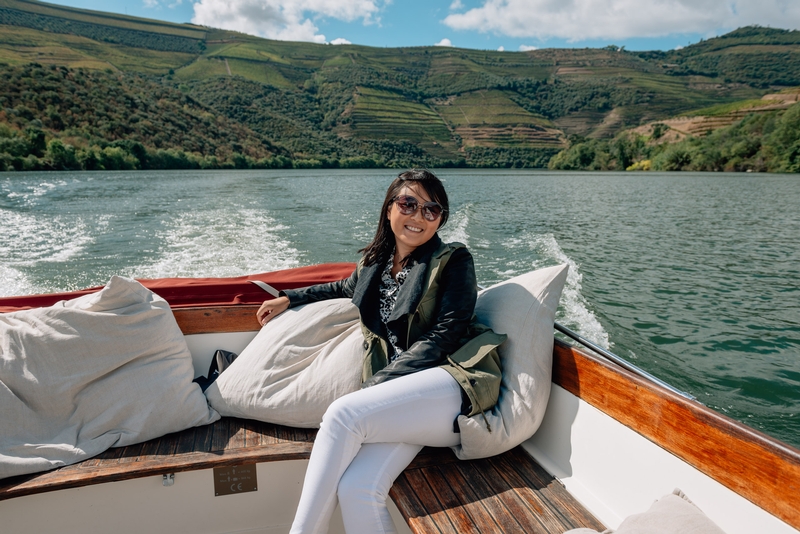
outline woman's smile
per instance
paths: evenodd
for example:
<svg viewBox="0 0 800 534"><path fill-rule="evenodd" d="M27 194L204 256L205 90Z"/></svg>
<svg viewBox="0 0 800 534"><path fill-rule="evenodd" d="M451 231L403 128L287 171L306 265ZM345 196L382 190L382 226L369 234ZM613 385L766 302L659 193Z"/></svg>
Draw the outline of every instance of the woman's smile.
<svg viewBox="0 0 800 534"><path fill-rule="evenodd" d="M431 239L440 225L441 219L429 221L424 218L421 209L417 209L410 215L404 215L395 204L390 204L387 216L395 238L396 251L399 258L403 258ZM414 184L410 186L404 186L397 196L413 196L421 204L432 201L426 191L420 186Z"/></svg>

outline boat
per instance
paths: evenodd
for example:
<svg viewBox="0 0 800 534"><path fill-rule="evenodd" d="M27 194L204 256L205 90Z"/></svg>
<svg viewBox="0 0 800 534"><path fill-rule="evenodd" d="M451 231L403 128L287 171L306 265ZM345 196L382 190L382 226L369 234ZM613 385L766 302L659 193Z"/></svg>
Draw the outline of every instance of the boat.
<svg viewBox="0 0 800 534"><path fill-rule="evenodd" d="M494 458L458 461L449 449L425 449L397 480L391 492L391 511L400 532L533 532L560 533L575 528L617 528L626 517L646 511L654 502L679 487L704 514L727 534L762 533L774 534L795 533L800 529L800 450L722 415L629 365L616 361L598 347L583 348L556 337L553 354L552 388L546 414L538 431L522 445ZM94 458L46 472L0 479L0 522L2 533L142 532L287 533L298 501L315 431L224 417L213 424L189 429L139 444L110 449ZM192 352L195 374L204 376L215 348L240 352L260 330L254 313L265 294L252 280L283 290L342 278L351 272L353 264L328 264L237 278L145 280L141 282L167 300ZM78 292L0 299L0 312L45 306L100 289L94 288ZM340 519L335 518L330 532L344 532ZM222 484L233 475L248 484Z"/></svg>

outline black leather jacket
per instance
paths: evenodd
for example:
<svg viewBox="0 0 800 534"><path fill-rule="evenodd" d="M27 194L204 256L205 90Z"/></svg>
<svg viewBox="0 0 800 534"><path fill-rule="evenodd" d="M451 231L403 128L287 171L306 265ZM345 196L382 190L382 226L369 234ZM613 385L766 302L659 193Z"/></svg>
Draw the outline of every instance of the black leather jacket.
<svg viewBox="0 0 800 534"><path fill-rule="evenodd" d="M415 320L415 314L425 289L429 264L434 253L441 246L441 239L436 234L432 239L414 251L409 261L410 271L398 295L396 304L387 324L396 336L403 351L395 360L373 374L364 381L363 388L422 370L446 364L448 356L456 352L464 343L474 312L477 295L476 277L472 257L466 248L461 248L453 252L439 279L439 287L436 293L435 317L433 327L416 339L407 339L410 331L408 322ZM350 298L359 310L361 321L366 329L386 340L386 331L379 314L379 292L380 278L386 263L379 262L354 271L350 277L340 281L312 286L296 290L287 290L281 293L289 298L291 307L311 302L335 298Z"/></svg>

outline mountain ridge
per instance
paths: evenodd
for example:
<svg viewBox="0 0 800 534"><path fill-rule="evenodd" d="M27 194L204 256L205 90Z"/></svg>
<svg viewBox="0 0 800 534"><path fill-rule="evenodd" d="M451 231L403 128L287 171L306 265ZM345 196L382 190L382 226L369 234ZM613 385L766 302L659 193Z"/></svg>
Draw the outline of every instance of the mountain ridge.
<svg viewBox="0 0 800 534"><path fill-rule="evenodd" d="M249 141L250 152L207 147L212 153L198 153L196 144L157 147L147 135L135 140L151 151L168 148L196 155L197 162L218 153L230 165L236 153L251 165L277 157L325 166L360 163L367 165L541 166L576 138L611 139L625 131L709 107L756 99L785 87L800 85L800 32L751 26L674 51L630 52L613 46L597 49L545 49L519 53L436 47L373 48L357 45L326 45L269 40L230 31L57 6L33 0L0 0L0 59L7 73L31 63L47 68L99 71L109 75L102 83L136 86L138 78L170 89L165 93L177 102L188 97L200 108L236 127ZM127 140L85 128L81 135L45 124L48 105L64 115L68 109L58 103L42 104L32 99L30 108L48 140L65 138L76 150ZM4 111L9 131L19 133L28 128L14 111L19 99L4 90ZM263 145L258 151L251 146L256 137Z"/></svg>

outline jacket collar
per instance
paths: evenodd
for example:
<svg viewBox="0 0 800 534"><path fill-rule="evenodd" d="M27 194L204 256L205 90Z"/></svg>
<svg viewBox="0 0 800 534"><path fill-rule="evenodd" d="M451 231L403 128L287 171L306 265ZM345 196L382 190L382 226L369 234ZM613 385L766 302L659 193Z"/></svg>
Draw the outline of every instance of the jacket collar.
<svg viewBox="0 0 800 534"><path fill-rule="evenodd" d="M393 321L413 312L417 307L423 295L426 285L428 268L434 256L442 247L442 241L437 233L427 242L415 250L409 259L408 264L411 268L400 292L389 321ZM378 312L379 306L379 293L380 278L386 263L382 261L369 266L363 267L359 276L359 282L354 291L352 301L361 312L361 320L367 328L374 332L382 332L382 326Z"/></svg>
<svg viewBox="0 0 800 534"><path fill-rule="evenodd" d="M394 321L415 311L421 300L426 287L427 275L432 259L443 243L436 233L430 240L413 252L408 264L411 268L400 292L389 320Z"/></svg>

